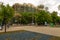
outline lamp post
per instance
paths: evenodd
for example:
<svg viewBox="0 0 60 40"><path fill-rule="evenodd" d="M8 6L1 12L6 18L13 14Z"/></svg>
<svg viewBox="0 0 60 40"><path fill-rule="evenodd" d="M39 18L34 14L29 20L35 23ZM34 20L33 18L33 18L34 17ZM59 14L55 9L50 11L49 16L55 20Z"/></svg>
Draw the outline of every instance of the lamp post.
<svg viewBox="0 0 60 40"><path fill-rule="evenodd" d="M32 25L36 24L34 22L35 19L34 18L34 8L32 6Z"/></svg>

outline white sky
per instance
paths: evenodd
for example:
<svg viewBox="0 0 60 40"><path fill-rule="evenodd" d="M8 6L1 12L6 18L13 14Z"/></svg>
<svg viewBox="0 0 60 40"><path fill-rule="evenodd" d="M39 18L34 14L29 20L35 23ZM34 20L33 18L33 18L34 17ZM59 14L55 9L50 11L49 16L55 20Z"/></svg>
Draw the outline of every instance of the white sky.
<svg viewBox="0 0 60 40"><path fill-rule="evenodd" d="M40 4L44 4L45 6L49 7L49 11L52 12L53 11L58 11L58 12L59 14L60 12L60 10L59 12L58 10L58 5L60 5L60 0L0 0L1 3L2 1L5 5L8 4L13 5L15 3L21 3L19 4L27 3L31 3L36 6Z"/></svg>

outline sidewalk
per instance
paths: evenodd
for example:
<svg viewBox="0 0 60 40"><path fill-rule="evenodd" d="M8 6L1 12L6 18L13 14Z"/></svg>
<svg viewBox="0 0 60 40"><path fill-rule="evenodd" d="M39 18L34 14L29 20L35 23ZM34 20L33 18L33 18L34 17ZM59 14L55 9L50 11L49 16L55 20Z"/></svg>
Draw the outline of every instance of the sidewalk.
<svg viewBox="0 0 60 40"><path fill-rule="evenodd" d="M7 32L10 31L23 30L31 31L34 32L46 34L55 36L59 36L60 38L60 28L56 28L50 27L46 26L48 27L40 26L42 27L38 26L39 27L35 26L14 26L16 27L11 27L7 29ZM4 30L1 31L0 29L0 32L4 32Z"/></svg>

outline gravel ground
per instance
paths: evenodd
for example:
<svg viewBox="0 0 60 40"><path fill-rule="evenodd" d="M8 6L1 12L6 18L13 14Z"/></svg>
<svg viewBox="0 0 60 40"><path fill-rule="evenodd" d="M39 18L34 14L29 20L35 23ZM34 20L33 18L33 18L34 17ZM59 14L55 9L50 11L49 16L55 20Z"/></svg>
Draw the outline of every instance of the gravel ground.
<svg viewBox="0 0 60 40"><path fill-rule="evenodd" d="M54 27L44 26L14 26L7 28L7 32L10 31L23 30L25 30L33 32L41 33L51 35L60 37L60 28L55 28L57 27L52 28ZM0 33L5 31L3 30L5 29L1 30L0 29Z"/></svg>

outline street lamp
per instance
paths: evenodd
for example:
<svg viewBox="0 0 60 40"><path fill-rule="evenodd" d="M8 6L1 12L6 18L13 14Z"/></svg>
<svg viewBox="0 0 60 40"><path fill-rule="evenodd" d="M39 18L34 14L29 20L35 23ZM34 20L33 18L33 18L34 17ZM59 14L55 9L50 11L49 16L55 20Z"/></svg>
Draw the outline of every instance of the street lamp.
<svg viewBox="0 0 60 40"><path fill-rule="evenodd" d="M32 25L34 25L34 8L32 8Z"/></svg>

